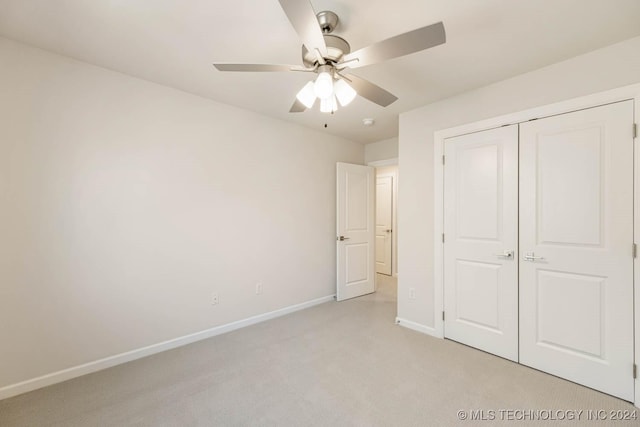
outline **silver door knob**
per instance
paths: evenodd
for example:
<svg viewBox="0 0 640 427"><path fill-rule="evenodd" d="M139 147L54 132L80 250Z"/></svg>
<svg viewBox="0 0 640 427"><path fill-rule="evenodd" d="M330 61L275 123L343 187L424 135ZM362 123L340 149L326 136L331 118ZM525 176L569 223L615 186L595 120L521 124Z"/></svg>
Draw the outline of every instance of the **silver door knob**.
<svg viewBox="0 0 640 427"><path fill-rule="evenodd" d="M531 261L531 262L539 260L544 260L545 258L541 256L535 256L534 252L528 252L530 253L525 253L524 257L523 255L523 260L526 261Z"/></svg>
<svg viewBox="0 0 640 427"><path fill-rule="evenodd" d="M514 256L514 251L512 250L506 250L502 253L494 254L495 256L507 259L512 259Z"/></svg>
<svg viewBox="0 0 640 427"><path fill-rule="evenodd" d="M336 239L340 241L349 240L349 238L344 236L340 236Z"/></svg>

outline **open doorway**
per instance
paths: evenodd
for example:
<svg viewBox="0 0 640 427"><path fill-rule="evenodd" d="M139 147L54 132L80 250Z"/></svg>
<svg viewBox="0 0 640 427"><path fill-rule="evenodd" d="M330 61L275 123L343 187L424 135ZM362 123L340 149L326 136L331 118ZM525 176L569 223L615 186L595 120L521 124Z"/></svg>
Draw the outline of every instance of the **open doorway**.
<svg viewBox="0 0 640 427"><path fill-rule="evenodd" d="M397 193L398 167L395 163L394 165L386 165L376 166L376 197L375 222L376 226L375 247L376 273L388 276L397 277Z"/></svg>
<svg viewBox="0 0 640 427"><path fill-rule="evenodd" d="M376 176L376 193L391 192L391 213L385 213L386 218L390 217L390 227L387 221L379 221L382 216L378 211L389 212L385 205L374 208L376 231L376 242L374 246L376 286L376 294L385 294L385 289L389 291L388 295L396 301L399 269L397 253L397 244L399 232L397 221L397 214L399 202L398 194L399 174L399 164L398 160L399 146L399 141L397 136L388 139L370 143L365 146L365 163L375 168ZM378 199L382 200L382 196L378 195ZM387 269L382 269L383 264Z"/></svg>
<svg viewBox="0 0 640 427"><path fill-rule="evenodd" d="M397 293L396 216L398 169L396 160L393 164L371 165L367 166L337 162L336 223L337 264L336 299L340 301L380 291L396 298Z"/></svg>

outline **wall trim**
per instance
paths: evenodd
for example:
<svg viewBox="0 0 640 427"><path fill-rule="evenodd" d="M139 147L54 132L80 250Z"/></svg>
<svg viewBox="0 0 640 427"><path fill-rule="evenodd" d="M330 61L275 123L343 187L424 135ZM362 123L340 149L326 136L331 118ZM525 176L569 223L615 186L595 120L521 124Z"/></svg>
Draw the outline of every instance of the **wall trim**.
<svg viewBox="0 0 640 427"><path fill-rule="evenodd" d="M397 156L396 158L393 158L381 160L367 162L367 166L379 167L382 166L391 166L398 165L399 163Z"/></svg>
<svg viewBox="0 0 640 427"><path fill-rule="evenodd" d="M293 305L269 312L236 321L172 339L90 362L6 386L0 388L0 400L4 399L68 380L162 352L186 345L249 326L279 317L324 303L334 301L335 295L330 295Z"/></svg>
<svg viewBox="0 0 640 427"><path fill-rule="evenodd" d="M533 108L434 132L434 232L433 236L434 258L434 329L437 336L444 337L444 322L439 314L444 310L444 249L441 236L444 231L443 209L444 205L444 168L442 162L445 139L499 127L505 125L516 124L530 120L562 114L625 100L634 100L634 118L636 124L640 124L640 83L626 86ZM635 350L634 363L640 366L640 258L634 258L634 346ZM639 138L634 138L634 243L640 243L640 155ZM640 377L635 382L635 406L640 408Z"/></svg>
<svg viewBox="0 0 640 427"><path fill-rule="evenodd" d="M424 325L408 320L402 318L396 317L395 321L397 325L419 332L428 335L438 338L444 338L441 336L439 336L434 328Z"/></svg>

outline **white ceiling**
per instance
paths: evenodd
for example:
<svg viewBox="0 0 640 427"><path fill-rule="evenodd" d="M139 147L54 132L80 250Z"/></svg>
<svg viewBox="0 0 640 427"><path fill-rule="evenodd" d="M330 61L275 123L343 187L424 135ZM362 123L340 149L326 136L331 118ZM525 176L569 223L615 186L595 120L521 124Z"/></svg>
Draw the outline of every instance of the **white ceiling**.
<svg viewBox="0 0 640 427"><path fill-rule="evenodd" d="M304 73L222 73L212 67L212 62L267 63L300 64L301 44L277 0L101 0L0 0L0 35L114 70L240 107L365 143L398 136L398 114L431 102L519 74L623 40L640 35L640 0L311 0L315 11L332 10L340 16L341 23L334 33L348 40L353 50L410 30L440 21L444 22L447 34L446 44L402 58L354 70L354 74L364 77L398 96L399 100L385 109L361 98L330 116L314 110L296 114L288 113L296 93L312 75ZM362 126L362 118L376 118L375 127Z"/></svg>

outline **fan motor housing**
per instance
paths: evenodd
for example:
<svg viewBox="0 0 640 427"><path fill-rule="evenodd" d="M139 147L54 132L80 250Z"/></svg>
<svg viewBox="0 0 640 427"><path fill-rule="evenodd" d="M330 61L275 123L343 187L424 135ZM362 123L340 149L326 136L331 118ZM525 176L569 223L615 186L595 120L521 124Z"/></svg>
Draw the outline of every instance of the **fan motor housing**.
<svg viewBox="0 0 640 427"><path fill-rule="evenodd" d="M337 64L344 55L350 53L350 46L348 42L342 38L334 35L326 34L324 36L325 43L327 47L327 55L324 57L325 61ZM309 67L313 67L319 63L315 53L308 51L304 45L302 47L302 59L305 66Z"/></svg>

